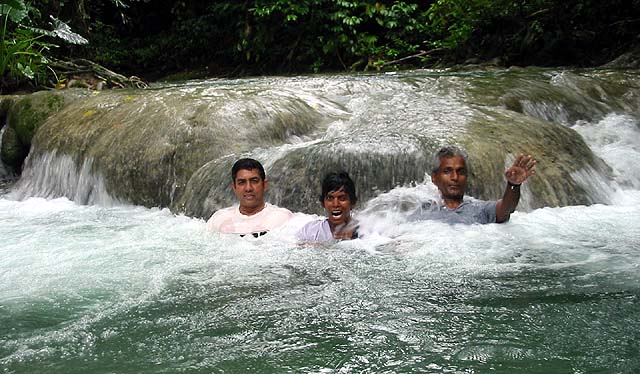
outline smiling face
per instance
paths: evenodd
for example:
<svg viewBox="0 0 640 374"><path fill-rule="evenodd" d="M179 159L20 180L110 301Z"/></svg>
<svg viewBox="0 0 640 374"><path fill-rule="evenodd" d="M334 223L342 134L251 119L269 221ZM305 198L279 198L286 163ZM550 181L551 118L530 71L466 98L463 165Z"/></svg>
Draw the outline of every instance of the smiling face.
<svg viewBox="0 0 640 374"><path fill-rule="evenodd" d="M459 204L462 200L465 192L467 180L467 170L464 158L460 156L455 156L451 157L440 157L440 165L437 171L431 175L432 182L437 186L440 191L445 203L452 202L457 202Z"/></svg>
<svg viewBox="0 0 640 374"><path fill-rule="evenodd" d="M237 172L235 179L232 184L232 188L240 204L240 213L247 215L251 215L261 211L265 204L264 199L264 192L267 188L268 180L263 180L258 170L254 169L248 170L242 169Z"/></svg>
<svg viewBox="0 0 640 374"><path fill-rule="evenodd" d="M351 217L351 211L355 204L352 204L349 195L344 191L344 187L342 187L337 190L328 192L323 199L323 205L326 211L329 223L332 230L336 227L348 223Z"/></svg>

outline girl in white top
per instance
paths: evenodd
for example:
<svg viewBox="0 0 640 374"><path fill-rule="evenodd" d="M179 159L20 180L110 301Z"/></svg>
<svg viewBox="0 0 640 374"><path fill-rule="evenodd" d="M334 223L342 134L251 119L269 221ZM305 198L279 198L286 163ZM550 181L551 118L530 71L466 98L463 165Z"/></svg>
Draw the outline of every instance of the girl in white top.
<svg viewBox="0 0 640 374"><path fill-rule="evenodd" d="M326 214L326 218L322 220L313 221L304 226L296 235L299 241L311 243L316 242L323 242L335 240L354 239L358 237L358 223L351 216L351 211L355 206L357 199L354 182L349 176L347 172L333 172L326 175L322 184L322 192L319 199L325 210Z"/></svg>

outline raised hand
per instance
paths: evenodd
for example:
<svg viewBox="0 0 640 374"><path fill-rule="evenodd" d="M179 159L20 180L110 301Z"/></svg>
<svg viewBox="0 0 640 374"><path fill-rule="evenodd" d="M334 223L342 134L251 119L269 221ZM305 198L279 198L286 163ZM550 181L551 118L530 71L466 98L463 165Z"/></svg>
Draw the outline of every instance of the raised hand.
<svg viewBox="0 0 640 374"><path fill-rule="evenodd" d="M529 177L535 174L535 170L533 169L537 162L531 155L524 156L523 154L519 154L514 162L513 166L512 166L505 171L505 177L510 184L519 185L525 181Z"/></svg>

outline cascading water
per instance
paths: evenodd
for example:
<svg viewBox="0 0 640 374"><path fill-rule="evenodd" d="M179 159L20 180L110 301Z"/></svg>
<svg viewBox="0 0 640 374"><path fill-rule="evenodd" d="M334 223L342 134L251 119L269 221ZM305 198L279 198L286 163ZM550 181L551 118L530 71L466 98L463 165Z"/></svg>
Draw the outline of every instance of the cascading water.
<svg viewBox="0 0 640 374"><path fill-rule="evenodd" d="M93 95L67 94L68 98L37 96L39 102L60 102L32 138L21 141L33 143L24 167L26 174L16 190L17 197L35 196L48 197L65 196L79 202L119 200L137 205L168 207L174 212L207 218L216 210L234 201L228 190L230 165L239 157L252 156L267 163L272 201L295 210L321 212L316 200L316 187L326 171L345 167L355 179L363 203L390 189L424 182L430 166L432 153L444 144L456 143L466 148L472 158L470 193L478 198L493 199L501 197L504 163L522 151L535 154L544 167L530 184L523 208L610 202L604 194L592 194L591 181L573 177L590 172L611 180L610 170L569 126L568 119L592 121L620 109L630 112L637 110L635 81L624 73L574 74L563 72L527 70L474 73L411 72L399 74L298 78L271 78L230 81L218 80L159 87L151 90L111 91ZM93 173L91 179L77 174L68 178L99 183L82 189L72 188L49 170L72 160L76 170ZM33 108L29 98L16 101L19 108ZM97 192L106 192L109 196L95 197ZM93 195L79 197L79 190ZM557 179L568 181L558 186Z"/></svg>
<svg viewBox="0 0 640 374"><path fill-rule="evenodd" d="M378 185L379 191L360 191L365 198L358 214L366 234L359 240L304 247L294 241L294 232L313 217L299 212L286 226L258 239L206 233L204 221L160 209L123 204L129 196L110 193L108 161L87 143L73 151L43 148L42 138L37 139L17 190L0 198L0 368L10 373L161 372L455 372L634 373L640 365L640 170L638 89L633 73L524 71L504 73L408 73L395 76L232 81L210 88L207 82L176 87L184 95L207 86L210 94L229 98L230 86L270 86L285 82L284 89L254 90L272 98L273 118L281 118L279 106L295 97L306 103L288 107L288 113L313 111L295 130L248 153L264 161L277 186L270 197L278 202L316 200L317 191L301 170L284 166L306 165L314 173L335 163L320 158L340 150L352 165L370 169L359 176L395 178L386 189L379 179L360 181L358 187ZM428 221L407 223L405 218L421 201L438 196L434 187L425 181L427 150L466 135L491 145L494 137L512 142L522 133L497 132L497 123L510 121L543 124L551 122L581 135L578 143L563 144L549 128L541 142L558 149L541 148L539 174L525 184L521 208L506 225L454 225ZM220 143L213 157L181 188L183 170L159 170L156 177L171 179L161 190L197 210L196 197L210 200L212 207L229 202L228 166L247 147ZM474 160L475 175L491 186L472 188L488 195L504 186L489 177L504 170L507 159L470 140L462 145L487 159ZM605 204L540 207L539 202L554 198L535 183L566 191L580 191L591 201ZM159 146L174 158L158 158L175 167L188 164L169 136ZM206 116L193 108L174 118L197 118L187 126L202 135ZM114 118L109 126L116 137L128 114L113 103ZM590 147L592 161L564 155L582 142ZM98 137L98 123L87 122L94 141L107 142L108 130ZM587 165L548 174L553 162ZM122 183L138 186L133 170L124 168ZM234 117L241 106L214 101ZM129 154L136 168L144 167L143 155ZM259 94L251 101L258 107L266 107ZM440 124L425 133L424 121ZM58 134L61 143L79 134ZM76 110L81 118L90 108L82 106ZM165 100L161 89L151 101ZM60 114L70 119L72 108ZM196 141L177 131L173 135ZM367 91L371 97L350 94ZM111 142L112 154L120 143Z"/></svg>

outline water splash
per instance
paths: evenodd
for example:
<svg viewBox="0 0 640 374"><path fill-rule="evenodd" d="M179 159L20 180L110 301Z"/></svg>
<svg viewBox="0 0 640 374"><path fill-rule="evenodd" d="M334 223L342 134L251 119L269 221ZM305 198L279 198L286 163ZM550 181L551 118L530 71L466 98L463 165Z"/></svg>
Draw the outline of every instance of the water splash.
<svg viewBox="0 0 640 374"><path fill-rule="evenodd" d="M31 198L23 201L0 199L0 253L4 254L0 267L0 365L13 372L32 372L54 367L69 371L146 371L263 369L266 361L274 371L366 370L415 371L427 366L453 371L462 366L480 371L501 365L518 372L536 366L548 371L572 366L588 373L604 368L624 372L638 363L639 357L625 346L638 327L638 239L640 235L640 194L627 206L601 205L539 209L531 213L515 213L507 225L452 225L427 221L408 224L399 219L408 207L399 203L436 192L429 184L396 189L377 201L380 211L371 211L370 218L380 220L378 232L362 239L323 246L298 246L290 235L310 217L297 217L291 226L257 239L206 233L203 220L174 215L167 210L132 207L81 206L64 199ZM563 326L563 334L557 334L557 325Z"/></svg>
<svg viewBox="0 0 640 374"><path fill-rule="evenodd" d="M37 134L33 154L66 153L82 168L89 164L111 196L138 205L169 207L174 211L205 218L234 200L228 189L228 171L234 159L245 156L261 159L269 166L271 202L292 208L320 213L314 195L323 175L332 169L347 169L354 177L363 202L400 186L409 186L422 182L433 152L443 145L453 143L467 148L477 166L468 191L475 197L489 200L501 197L504 182L502 166L507 157L525 149L541 160L537 179L523 189L522 210L546 206L611 202L599 183L610 178L608 169L575 132L575 120L596 123L611 113L634 116L637 78L629 74L598 72L591 73L528 69L464 73L416 71L387 75L279 77L190 82L180 85L156 85L153 89L102 93L80 100L58 112ZM72 186L78 179L64 183L60 181L70 175L58 167L59 177L47 179L59 185L53 189L35 181L29 191L35 196L68 196L89 201L84 187ZM629 180L619 172L616 181L620 185L637 183L637 178ZM582 176L586 173L599 174L597 179ZM25 172L24 178L45 174Z"/></svg>
<svg viewBox="0 0 640 374"><path fill-rule="evenodd" d="M593 122L579 121L572 127L581 134L596 154L611 166L615 173L614 178L618 185L625 188L640 189L640 122L637 117L629 114L611 113L599 121Z"/></svg>
<svg viewBox="0 0 640 374"><path fill-rule="evenodd" d="M100 173L93 170L93 162L91 158L82 160L79 167L72 157L67 155L59 155L55 151L38 156L33 156L28 159L25 171L13 190L10 196L17 199L22 199L32 196L48 198L55 198L64 196L80 204L86 204L108 206L123 204L120 200L111 196L107 191L103 177Z"/></svg>

